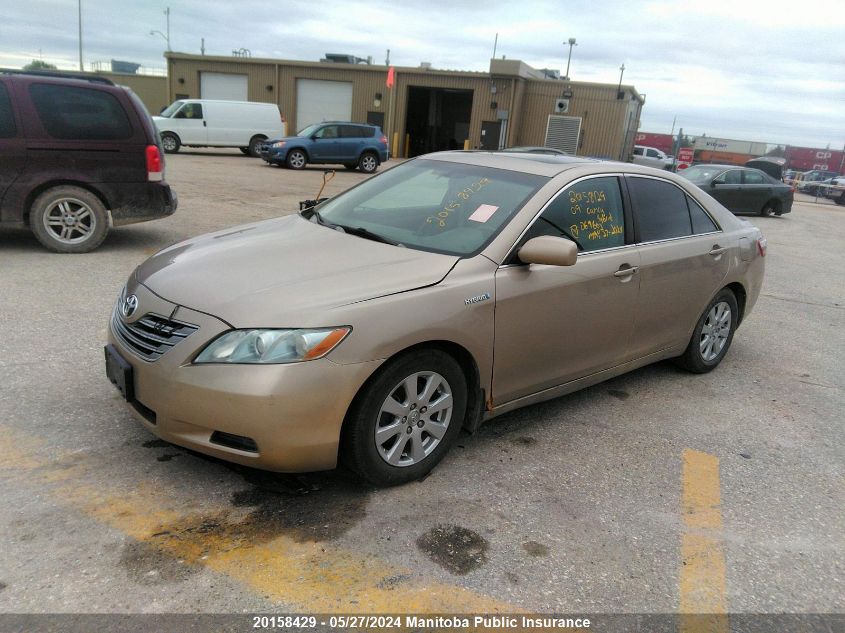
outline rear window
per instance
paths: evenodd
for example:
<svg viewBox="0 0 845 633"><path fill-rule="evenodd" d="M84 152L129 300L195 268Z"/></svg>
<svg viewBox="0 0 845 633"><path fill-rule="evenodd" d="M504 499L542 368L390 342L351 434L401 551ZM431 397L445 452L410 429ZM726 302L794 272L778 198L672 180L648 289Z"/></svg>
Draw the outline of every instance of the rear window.
<svg viewBox="0 0 845 633"><path fill-rule="evenodd" d="M0 138L10 138L16 136L16 128L10 100L6 86L0 82Z"/></svg>
<svg viewBox="0 0 845 633"><path fill-rule="evenodd" d="M32 84L30 88L30 94L41 122L51 137L62 139L93 140L111 140L126 139L132 136L132 127L125 111L116 97L105 91L80 87L48 84Z"/></svg>

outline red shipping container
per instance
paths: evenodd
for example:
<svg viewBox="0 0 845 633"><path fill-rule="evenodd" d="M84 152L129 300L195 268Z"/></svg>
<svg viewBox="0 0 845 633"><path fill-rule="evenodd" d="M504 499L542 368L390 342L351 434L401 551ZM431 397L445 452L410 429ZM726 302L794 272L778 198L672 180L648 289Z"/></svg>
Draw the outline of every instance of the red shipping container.
<svg viewBox="0 0 845 633"><path fill-rule="evenodd" d="M836 171L842 174L843 158L843 152L839 150L786 146L784 156L787 162L786 168L800 171L815 170Z"/></svg>
<svg viewBox="0 0 845 633"><path fill-rule="evenodd" d="M635 144L644 146L653 147L662 151L668 155L672 155L672 150L674 142L674 137L669 134L663 134L643 132L638 132L635 137Z"/></svg>

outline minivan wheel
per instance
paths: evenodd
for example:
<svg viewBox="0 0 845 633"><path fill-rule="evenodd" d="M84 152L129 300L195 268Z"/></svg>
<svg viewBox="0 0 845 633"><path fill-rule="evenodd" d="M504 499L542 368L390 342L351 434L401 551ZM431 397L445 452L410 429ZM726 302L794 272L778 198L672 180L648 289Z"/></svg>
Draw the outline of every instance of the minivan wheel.
<svg viewBox="0 0 845 633"><path fill-rule="evenodd" d="M298 149L294 149L289 152L286 159L287 166L292 169L303 169L307 163L307 158L304 152Z"/></svg>
<svg viewBox="0 0 845 633"><path fill-rule="evenodd" d="M30 210L29 221L31 229L41 244L50 250L61 253L82 253L91 251L100 245L108 233L108 215L104 206L97 196L82 188L71 186L59 186L49 189L37 197Z"/></svg>
<svg viewBox="0 0 845 633"><path fill-rule="evenodd" d="M259 157L261 147L268 138L258 135L260 136L254 136L250 141L248 149L248 154L253 157Z"/></svg>
<svg viewBox="0 0 845 633"><path fill-rule="evenodd" d="M467 398L466 380L458 363L449 355L438 350L424 350L401 357L387 365L355 400L344 429L343 458L352 469L364 479L375 485L396 485L416 480L428 474L445 455L459 434L464 420Z"/></svg>
<svg viewBox="0 0 845 633"><path fill-rule="evenodd" d="M179 151L181 144L180 139L176 135L172 133L167 132L161 135L162 147L166 153L175 153Z"/></svg>
<svg viewBox="0 0 845 633"><path fill-rule="evenodd" d="M376 171L378 167L378 161L377 157L373 154L368 152L362 155L359 160L358 166L361 171L365 173L372 173Z"/></svg>
<svg viewBox="0 0 845 633"><path fill-rule="evenodd" d="M699 319L688 346L683 355L676 359L680 366L694 373L706 373L717 367L726 354L731 344L738 323L738 307L735 296L731 290L725 288L720 291L709 304Z"/></svg>

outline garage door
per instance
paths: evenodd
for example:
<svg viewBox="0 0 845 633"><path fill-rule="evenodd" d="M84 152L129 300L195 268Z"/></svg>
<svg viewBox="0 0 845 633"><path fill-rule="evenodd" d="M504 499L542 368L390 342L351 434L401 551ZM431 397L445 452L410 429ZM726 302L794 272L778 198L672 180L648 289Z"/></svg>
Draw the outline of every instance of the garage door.
<svg viewBox="0 0 845 633"><path fill-rule="evenodd" d="M210 99L244 101L248 101L248 77L244 74L214 73L209 72L201 72L201 78L200 95L202 99Z"/></svg>
<svg viewBox="0 0 845 633"><path fill-rule="evenodd" d="M304 79L297 79L297 107L296 130L298 131L311 124L330 120L347 121L351 120L352 112L352 82L344 82Z"/></svg>

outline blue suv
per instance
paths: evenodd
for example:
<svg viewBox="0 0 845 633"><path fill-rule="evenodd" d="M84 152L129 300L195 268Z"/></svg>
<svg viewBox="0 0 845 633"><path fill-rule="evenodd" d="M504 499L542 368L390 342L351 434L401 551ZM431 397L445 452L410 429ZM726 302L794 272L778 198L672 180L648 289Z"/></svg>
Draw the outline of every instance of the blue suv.
<svg viewBox="0 0 845 633"><path fill-rule="evenodd" d="M302 169L309 163L341 163L348 169L358 169L366 173L372 173L376 171L380 163L388 160L388 149L387 138L379 127L372 125L347 122L325 122L307 126L296 136L269 141L263 147L260 154L263 159L270 164L283 165L293 169Z"/></svg>

